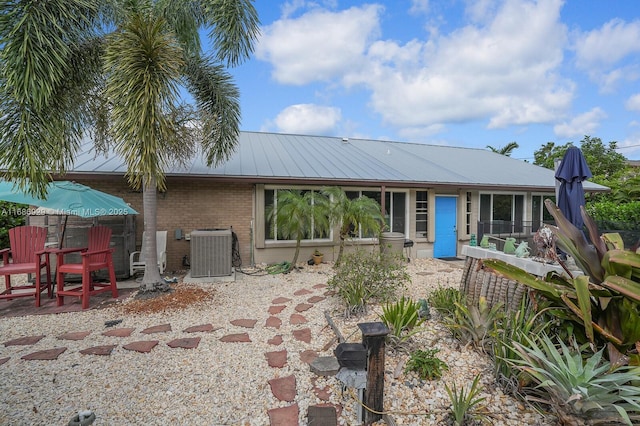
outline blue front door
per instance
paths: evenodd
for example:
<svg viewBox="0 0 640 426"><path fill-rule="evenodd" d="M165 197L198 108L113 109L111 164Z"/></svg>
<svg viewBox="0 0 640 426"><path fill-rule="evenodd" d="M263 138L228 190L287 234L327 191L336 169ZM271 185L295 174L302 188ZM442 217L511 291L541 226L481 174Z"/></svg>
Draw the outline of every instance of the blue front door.
<svg viewBox="0 0 640 426"><path fill-rule="evenodd" d="M436 196L435 215L435 231L434 258L455 257L457 253L457 198L448 196Z"/></svg>

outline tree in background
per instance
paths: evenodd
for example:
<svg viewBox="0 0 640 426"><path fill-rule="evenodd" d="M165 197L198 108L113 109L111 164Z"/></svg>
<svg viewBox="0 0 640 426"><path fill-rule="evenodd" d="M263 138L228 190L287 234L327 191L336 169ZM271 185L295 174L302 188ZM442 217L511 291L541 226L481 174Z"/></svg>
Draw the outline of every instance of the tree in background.
<svg viewBox="0 0 640 426"><path fill-rule="evenodd" d="M580 148L593 175L592 181L598 183L602 180L610 179L626 169L626 158L621 154L616 151L617 146L617 142L613 141L609 142L607 146L602 142L600 138L595 137L585 136L580 143ZM555 169L555 161L562 159L568 147L574 145L571 141L563 145L557 145L553 142L548 142L534 153L534 164L553 170Z"/></svg>
<svg viewBox="0 0 640 426"><path fill-rule="evenodd" d="M635 168L629 166L625 157L616 151L617 142L612 141L605 145L600 138L585 136L581 142L580 148L593 175L590 181L612 188L610 193L586 194L586 209L589 214L604 227L608 229L625 230L635 230L640 216L640 172ZM534 164L553 169L556 160L561 160L568 147L574 144L557 145L553 142L548 142L534 153Z"/></svg>
<svg viewBox="0 0 640 426"><path fill-rule="evenodd" d="M518 143L514 141L509 143L503 147L497 148L494 147L490 145L487 145L487 148L493 152L503 155L507 156L511 156L512 152L516 149L520 147Z"/></svg>
<svg viewBox="0 0 640 426"><path fill-rule="evenodd" d="M250 0L26 0L0 3L0 106L0 161L7 169L4 176L32 194L43 196L52 174L63 173L72 164L82 139L92 133L98 151L113 149L126 160L128 181L133 188L143 188L143 199L146 264L141 290L167 289L160 275L156 257L157 190L165 187L165 169L169 164L188 158L195 151L194 144L200 143L208 165L216 165L228 158L236 147L240 120L239 93L225 67L238 65L251 54L259 30L257 12ZM203 28L212 43L212 53L208 57L203 54L199 32ZM180 87L185 87L195 100L194 105L183 105L179 95Z"/></svg>

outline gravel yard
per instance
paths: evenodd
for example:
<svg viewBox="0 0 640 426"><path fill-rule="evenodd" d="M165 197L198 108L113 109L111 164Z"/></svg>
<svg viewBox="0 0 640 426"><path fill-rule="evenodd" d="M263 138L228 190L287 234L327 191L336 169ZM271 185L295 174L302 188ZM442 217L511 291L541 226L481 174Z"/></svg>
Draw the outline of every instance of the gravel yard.
<svg viewBox="0 0 640 426"><path fill-rule="evenodd" d="M336 407L340 425L358 425L356 402L335 377L320 377L311 372L308 362L316 355L330 356L337 343L324 315L326 310L349 342L362 341L357 323L378 321L379 307L373 307L366 317L344 319L342 305L323 288L332 273L331 265L323 264L287 274L237 274L236 281L205 284L177 284L175 293L149 300L128 299L107 308L53 315L36 315L0 319L0 361L0 382L0 425L64 425L79 411L90 410L96 414L95 425L269 425L275 409L296 406L300 425L306 424L308 406L328 404ZM409 355L388 350L386 355L385 408L398 425L444 425L449 401L443 383L467 387L478 373L482 374L483 395L493 425L553 425L555 419L542 417L512 398L502 394L493 381L491 364L487 357L456 343L434 317L414 339L416 347L441 349L437 356L449 365L441 380L426 383L412 374L395 374L397 368ZM415 299L426 298L430 291L440 286L459 287L462 265L430 259L417 259L407 264L412 280L408 295ZM270 380L295 377L294 397L282 400L275 396ZM38 351L67 348L52 360L26 360L21 358ZM158 341L148 352L127 349L127 344ZM45 336L33 344L5 344L13 340L31 336ZM88 348L111 347L107 355L83 354ZM281 365L271 366L267 355L276 352L285 359ZM168 343L192 342L198 340L196 348L172 347ZM116 336L102 333L120 329Z"/></svg>

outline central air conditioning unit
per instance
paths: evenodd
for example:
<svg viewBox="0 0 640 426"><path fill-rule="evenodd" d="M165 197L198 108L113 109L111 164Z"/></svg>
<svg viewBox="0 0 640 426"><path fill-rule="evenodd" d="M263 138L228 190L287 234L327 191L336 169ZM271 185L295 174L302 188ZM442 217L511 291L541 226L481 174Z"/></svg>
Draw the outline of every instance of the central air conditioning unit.
<svg viewBox="0 0 640 426"><path fill-rule="evenodd" d="M232 275L232 231L228 229L217 230L196 230L191 232L191 277L211 277Z"/></svg>

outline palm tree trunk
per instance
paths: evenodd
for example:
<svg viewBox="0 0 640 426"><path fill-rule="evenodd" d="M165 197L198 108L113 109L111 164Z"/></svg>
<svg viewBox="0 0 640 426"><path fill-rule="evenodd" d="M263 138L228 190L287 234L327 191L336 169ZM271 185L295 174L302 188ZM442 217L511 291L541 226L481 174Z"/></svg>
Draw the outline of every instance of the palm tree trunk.
<svg viewBox="0 0 640 426"><path fill-rule="evenodd" d="M153 178L150 180L145 179L143 183L143 209L145 238L143 242L145 257L145 270L141 285L140 290L144 292L161 291L168 291L170 287L161 277L158 264L157 253L156 233L157 227L157 205L156 182Z"/></svg>

